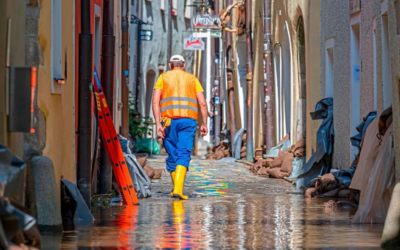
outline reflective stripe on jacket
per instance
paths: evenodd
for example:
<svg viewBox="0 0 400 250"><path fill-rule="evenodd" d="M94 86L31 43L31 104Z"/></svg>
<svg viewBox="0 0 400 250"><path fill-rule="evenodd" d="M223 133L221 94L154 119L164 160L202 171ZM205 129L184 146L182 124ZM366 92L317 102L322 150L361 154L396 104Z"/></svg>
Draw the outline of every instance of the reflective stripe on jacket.
<svg viewBox="0 0 400 250"><path fill-rule="evenodd" d="M160 103L161 107L161 117L178 118L192 118L196 120L198 119L198 106L196 94L196 77L192 74L189 73L182 70L173 70L162 74L163 86L161 99Z"/></svg>

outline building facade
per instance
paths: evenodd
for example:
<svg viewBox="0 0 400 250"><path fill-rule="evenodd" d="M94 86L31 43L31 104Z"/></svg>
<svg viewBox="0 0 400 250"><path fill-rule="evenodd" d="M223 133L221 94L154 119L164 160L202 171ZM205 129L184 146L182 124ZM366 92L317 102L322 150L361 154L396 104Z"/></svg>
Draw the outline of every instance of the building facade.
<svg viewBox="0 0 400 250"><path fill-rule="evenodd" d="M333 168L344 169L349 168L357 153L357 149L351 146L350 137L357 133L356 128L363 118L371 111L377 110L378 114L392 105L395 96L397 67L394 62L398 51L396 31L396 22L395 1L385 0L361 1L357 0L343 1L329 1L321 0L321 7L320 65L321 63L320 78L321 83L320 92L321 98L328 97L334 97L334 118L335 138Z"/></svg>
<svg viewBox="0 0 400 250"><path fill-rule="evenodd" d="M297 1L271 1L272 39L274 84L273 88L274 92L274 120L275 138L276 142L280 141L289 132L292 145L301 139L306 139L307 149L307 160L315 150L316 146L316 135L320 122L312 120L309 113L313 111L317 102L320 100L319 91L319 72L320 68L319 59L320 9L320 1L307 1L301 0Z"/></svg>

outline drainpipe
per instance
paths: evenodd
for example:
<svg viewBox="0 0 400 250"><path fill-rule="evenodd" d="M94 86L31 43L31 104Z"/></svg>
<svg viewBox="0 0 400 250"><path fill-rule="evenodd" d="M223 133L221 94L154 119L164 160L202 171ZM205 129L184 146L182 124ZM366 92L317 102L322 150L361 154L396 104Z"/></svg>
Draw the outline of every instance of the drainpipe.
<svg viewBox="0 0 400 250"><path fill-rule="evenodd" d="M168 31L167 36L168 36L167 47L167 60L166 71L169 71L169 66L168 66L170 58L171 58L172 54L172 0L168 0L168 9L167 16L168 28L167 26Z"/></svg>
<svg viewBox="0 0 400 250"><path fill-rule="evenodd" d="M235 96L233 82L233 69L232 64L233 60L232 53L232 33L230 32L226 32L226 57L227 63L226 61L227 83L228 103L229 107L230 127L231 136L232 144L237 130L236 127L236 123L235 102ZM226 6L228 6L232 4L232 0L227 0L226 2ZM232 21L229 22L232 23Z"/></svg>
<svg viewBox="0 0 400 250"><path fill-rule="evenodd" d="M272 62L271 39L271 17L270 0L264 0L264 49L263 54L264 58L264 62L263 64L264 68L265 106L265 126L266 136L265 140L266 146L266 152L272 147L274 146L274 138L273 115L273 92L272 83L273 79L272 68Z"/></svg>
<svg viewBox="0 0 400 250"><path fill-rule="evenodd" d="M136 79L135 99L135 109L138 110L138 104L140 99L139 96L140 89L141 69L141 59L140 57L141 53L140 48L141 44L140 35L141 26L141 22L140 20L137 25L137 46L136 50L137 56ZM137 16L139 20L143 19L142 18L142 0L139 0L137 4Z"/></svg>
<svg viewBox="0 0 400 250"><path fill-rule="evenodd" d="M247 62L247 73L246 77L247 87L247 160L253 160L253 119L253 68L252 57L253 53L252 48L252 0L246 0L246 40Z"/></svg>
<svg viewBox="0 0 400 250"><path fill-rule="evenodd" d="M214 52L214 57L212 57L214 60L215 75L214 76L214 87L216 88L215 93L215 97L218 97L220 99L220 103L218 105L216 102L215 98L214 101L215 105L214 122L215 144L216 145L218 145L220 141L221 121L221 96L220 77L219 65L221 64L220 60L220 52L219 54L220 46L220 38L214 38L214 47L213 54ZM218 15L219 13L219 0L215 0L214 3L214 15ZM218 64L215 64L215 59L217 58L218 60Z"/></svg>
<svg viewBox="0 0 400 250"><path fill-rule="evenodd" d="M91 204L91 164L92 134L92 94L90 88L89 88L92 81L93 57L93 38L91 32L91 0L81 0L81 32L79 35L79 55L78 102L78 139L77 180L78 188L89 208Z"/></svg>
<svg viewBox="0 0 400 250"><path fill-rule="evenodd" d="M122 118L121 125L121 133L123 137L129 138L129 82L129 19L129 0L122 0L121 12L122 28L122 35L121 54L122 52L121 61L121 83L122 107L121 114Z"/></svg>
<svg viewBox="0 0 400 250"><path fill-rule="evenodd" d="M101 75L101 79L103 90L104 91L108 106L110 109L111 117L113 117L114 93L114 71L115 49L114 22L114 0L104 0L103 7L103 27L102 50ZM112 187L112 168L103 139L101 143L99 174L99 179L98 194L106 194L110 192Z"/></svg>

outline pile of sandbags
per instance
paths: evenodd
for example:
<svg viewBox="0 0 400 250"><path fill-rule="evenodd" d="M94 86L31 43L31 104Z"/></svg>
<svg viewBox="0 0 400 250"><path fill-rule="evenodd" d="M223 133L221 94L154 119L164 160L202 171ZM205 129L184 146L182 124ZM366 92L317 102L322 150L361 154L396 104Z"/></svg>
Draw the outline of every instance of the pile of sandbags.
<svg viewBox="0 0 400 250"><path fill-rule="evenodd" d="M240 152L240 158L242 159L246 158L247 154L247 135L245 131L242 137L242 146Z"/></svg>
<svg viewBox="0 0 400 250"><path fill-rule="evenodd" d="M348 197L350 193L348 187L338 180L332 173L329 173L319 177L310 183L310 188L308 188L305 194L306 199L307 198L314 198L312 197L321 198L329 197L336 198L341 198Z"/></svg>
<svg viewBox="0 0 400 250"><path fill-rule="evenodd" d="M296 176L291 176L293 172L294 168L295 168L297 176L301 169L299 170L299 166L302 167L302 163L301 166L296 159L304 159L306 152L306 145L305 140L301 139L295 144L290 147L288 146L290 145L289 136L286 136L283 140L279 142L277 146L271 149L267 154L267 159L257 159L254 165L250 169L250 171L260 176L265 177L277 178L281 179L285 177L298 177Z"/></svg>
<svg viewBox="0 0 400 250"><path fill-rule="evenodd" d="M212 148L211 150L205 157L210 160L219 160L226 157L231 157L232 155L230 149L230 143L222 141L221 141L219 145Z"/></svg>

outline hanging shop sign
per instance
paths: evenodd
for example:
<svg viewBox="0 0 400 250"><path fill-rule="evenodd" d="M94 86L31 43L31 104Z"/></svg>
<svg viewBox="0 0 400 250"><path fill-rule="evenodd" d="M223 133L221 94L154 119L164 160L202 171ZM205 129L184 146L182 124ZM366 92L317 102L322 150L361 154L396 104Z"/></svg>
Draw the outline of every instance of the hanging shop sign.
<svg viewBox="0 0 400 250"><path fill-rule="evenodd" d="M221 38L222 35L221 32L211 32L210 34L211 38Z"/></svg>
<svg viewBox="0 0 400 250"><path fill-rule="evenodd" d="M221 22L218 16L212 16L205 14L207 15L198 15L192 18L192 22L193 28L200 29L215 29L219 27L215 25L215 24L216 21L219 25Z"/></svg>
<svg viewBox="0 0 400 250"><path fill-rule="evenodd" d="M153 31L149 30L140 30L140 40L143 41L152 41L153 39Z"/></svg>
<svg viewBox="0 0 400 250"><path fill-rule="evenodd" d="M184 50L203 50L205 49L205 45L204 41L200 38L192 36L190 38L186 39L184 39Z"/></svg>

